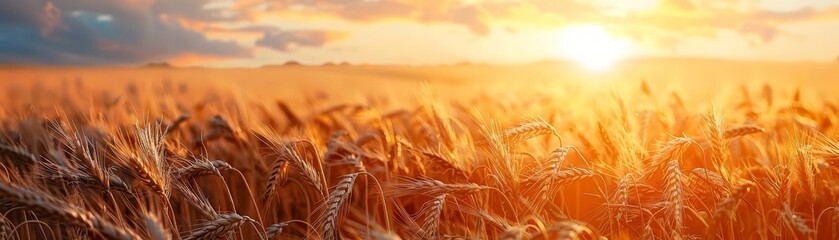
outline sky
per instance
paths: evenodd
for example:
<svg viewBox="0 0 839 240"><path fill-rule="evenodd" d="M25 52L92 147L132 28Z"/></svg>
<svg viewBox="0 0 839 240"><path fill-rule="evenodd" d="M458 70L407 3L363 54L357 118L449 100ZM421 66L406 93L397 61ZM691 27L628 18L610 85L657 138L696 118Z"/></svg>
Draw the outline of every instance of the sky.
<svg viewBox="0 0 839 240"><path fill-rule="evenodd" d="M782 61L835 61L839 55L839 0L462 0L97 0L0 0L0 64L92 66L103 65L136 65L151 62L168 62L178 66L251 67L295 61L312 64L348 62L358 64L447 64L463 62L488 63L523 63L555 59L594 63L619 59L676 57Z"/></svg>

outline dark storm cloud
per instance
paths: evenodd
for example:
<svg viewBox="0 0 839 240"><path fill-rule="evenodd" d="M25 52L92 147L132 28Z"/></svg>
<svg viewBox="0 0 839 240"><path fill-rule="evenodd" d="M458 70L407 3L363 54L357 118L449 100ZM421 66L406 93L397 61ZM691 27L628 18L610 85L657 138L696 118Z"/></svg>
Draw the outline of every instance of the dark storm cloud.
<svg viewBox="0 0 839 240"><path fill-rule="evenodd" d="M234 43L208 40L201 32L185 28L177 21L179 17L207 20L224 20L224 15L210 9L203 13L197 5L203 1L181 1L193 3L175 6L151 1L112 1L78 0L47 1L41 0L0 0L0 63L75 65L104 64L135 64L150 61L160 61L184 54L202 55L221 57L246 57L250 52Z"/></svg>

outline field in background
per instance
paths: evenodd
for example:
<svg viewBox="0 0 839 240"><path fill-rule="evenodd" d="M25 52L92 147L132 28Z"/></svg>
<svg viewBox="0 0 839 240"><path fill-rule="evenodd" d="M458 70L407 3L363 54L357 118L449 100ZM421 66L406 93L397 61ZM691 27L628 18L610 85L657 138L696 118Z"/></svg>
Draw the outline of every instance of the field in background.
<svg viewBox="0 0 839 240"><path fill-rule="evenodd" d="M839 126L839 65L827 63L764 63L671 59L628 62L607 72L589 72L561 63L502 66L467 65L424 67L390 66L288 66L257 69L63 68L0 68L0 166L0 207L6 214L0 218L0 239L10 236L27 239L103 237L109 239L214 239L225 236L235 239L365 238L384 239L609 239L745 238L824 239L839 237L839 144L836 132Z"/></svg>
<svg viewBox="0 0 839 240"><path fill-rule="evenodd" d="M255 98L281 98L288 100L315 95L328 95L332 98L359 101L366 95L383 96L406 100L416 99L416 92L428 84L434 92L441 93L447 98L470 98L482 92L494 95L507 95L520 92L565 95L581 89L600 93L623 89L635 89L642 79L659 91L686 90L680 93L690 98L727 97L740 91L738 87L747 83L753 87L765 83L793 88L813 86L808 90L815 94L826 95L834 90L820 87L839 80L839 70L836 63L771 63L681 59L662 59L658 60L639 60L625 63L613 69L601 72L582 70L572 64L547 62L527 65L509 66L466 65L417 67L405 66L283 66L255 69L213 69L191 68L176 69L144 68L61 68L53 69L0 67L0 81L5 89L13 90L17 94L26 94L33 84L48 86L57 82L75 83L81 81L88 92L108 89L114 94L119 93L127 83L134 82L141 86L146 83L159 87L163 84L182 84L194 89L220 88L225 92L242 93ZM720 93L720 89L737 91Z"/></svg>

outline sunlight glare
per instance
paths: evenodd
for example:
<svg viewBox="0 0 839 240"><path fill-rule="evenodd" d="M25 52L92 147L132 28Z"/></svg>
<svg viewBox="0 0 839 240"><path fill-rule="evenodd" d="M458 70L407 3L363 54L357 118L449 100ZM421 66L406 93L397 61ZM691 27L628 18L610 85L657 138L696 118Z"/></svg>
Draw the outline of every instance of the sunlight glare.
<svg viewBox="0 0 839 240"><path fill-rule="evenodd" d="M575 62L588 69L599 70L607 69L625 57L629 48L629 42L625 39L616 38L606 31L602 26L596 25L580 25L564 28L559 34L559 38L562 55L566 58Z"/></svg>

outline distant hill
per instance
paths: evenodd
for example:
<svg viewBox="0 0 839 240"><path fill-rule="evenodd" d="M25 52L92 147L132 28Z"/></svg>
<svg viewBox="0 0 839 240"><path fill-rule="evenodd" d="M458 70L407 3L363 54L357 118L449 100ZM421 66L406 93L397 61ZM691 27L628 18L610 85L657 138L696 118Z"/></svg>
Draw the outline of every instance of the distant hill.
<svg viewBox="0 0 839 240"><path fill-rule="evenodd" d="M303 66L303 64L299 62L291 60L292 61L287 61L286 63L279 65L281 64L269 64L263 65L259 68L277 68L287 66Z"/></svg>

